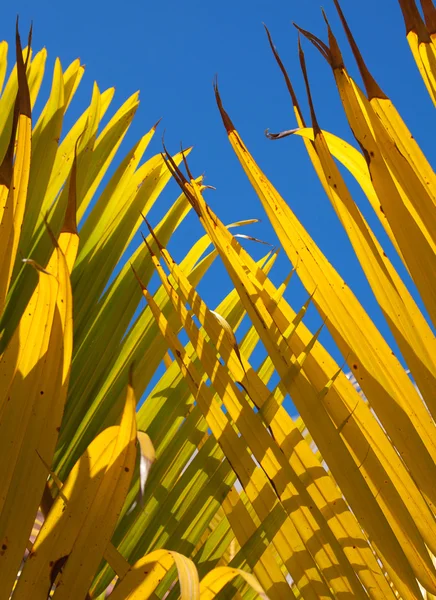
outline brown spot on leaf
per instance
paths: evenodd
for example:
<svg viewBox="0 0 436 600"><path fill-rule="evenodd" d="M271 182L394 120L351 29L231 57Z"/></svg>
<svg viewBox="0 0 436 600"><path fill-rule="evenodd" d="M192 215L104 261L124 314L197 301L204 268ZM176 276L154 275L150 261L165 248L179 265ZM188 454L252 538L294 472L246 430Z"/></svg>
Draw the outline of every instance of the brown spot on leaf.
<svg viewBox="0 0 436 600"><path fill-rule="evenodd" d="M50 575L50 582L52 585L54 584L58 574L60 574L68 559L69 555L67 555L62 557L55 561L51 568Z"/></svg>

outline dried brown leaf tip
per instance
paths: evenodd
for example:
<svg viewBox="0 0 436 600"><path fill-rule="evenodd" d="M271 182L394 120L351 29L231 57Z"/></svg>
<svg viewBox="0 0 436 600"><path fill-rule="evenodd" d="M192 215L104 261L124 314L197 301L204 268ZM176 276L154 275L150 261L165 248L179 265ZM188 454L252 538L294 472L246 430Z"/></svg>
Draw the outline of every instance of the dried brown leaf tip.
<svg viewBox="0 0 436 600"><path fill-rule="evenodd" d="M430 35L436 34L436 9L433 3L433 0L420 0L422 9L424 16L425 22Z"/></svg>
<svg viewBox="0 0 436 600"><path fill-rule="evenodd" d="M130 263L130 266L134 274L134 275L138 282L140 286L142 291L145 292L146 290L146 288L142 282L138 274L133 265L133 264Z"/></svg>
<svg viewBox="0 0 436 600"><path fill-rule="evenodd" d="M152 258L156 258L156 254L155 253L148 242L146 237L144 236L142 232L141 231L141 236L145 245L146 246L149 253Z"/></svg>
<svg viewBox="0 0 436 600"><path fill-rule="evenodd" d="M30 28L28 42L26 61L23 60L23 53L18 25L19 22L17 17L16 26L16 57L17 67L18 89L14 106L13 117L10 137L8 146L2 162L0 166L0 184L8 188L10 187L12 179L15 143L17 132L19 115L21 114L31 118L31 113L30 94L27 80L26 71L30 54L30 50L32 35L32 27Z"/></svg>
<svg viewBox="0 0 436 600"><path fill-rule="evenodd" d="M386 96L381 89L373 77L368 69L352 33L338 0L333 0L351 48L353 52L357 64L369 98L370 99L375 97L380 98L386 98ZM328 25L327 19L323 10L324 17Z"/></svg>
<svg viewBox="0 0 436 600"><path fill-rule="evenodd" d="M233 237L234 237L248 240L268 246L272 248L274 246L273 245L265 241L259 239L255 237L244 234L240 234L238 233L233 235Z"/></svg>
<svg viewBox="0 0 436 600"><path fill-rule="evenodd" d="M28 264L29 264L38 271L43 273L47 275L51 275L52 274L47 271L40 265L34 260L29 258L23 258L22 261L23 263Z"/></svg>
<svg viewBox="0 0 436 600"><path fill-rule="evenodd" d="M162 116L161 118L159 118L157 122L153 125L152 130L155 131L162 120Z"/></svg>
<svg viewBox="0 0 436 600"><path fill-rule="evenodd" d="M201 212L191 184L175 162L173 158L168 152L164 143L163 144L164 153L161 154L170 172L178 184L199 217L201 217ZM195 181L191 174L189 167L188 167L187 171L191 181ZM186 168L187 162L186 157L182 151L182 155L184 162Z"/></svg>
<svg viewBox="0 0 436 600"><path fill-rule="evenodd" d="M311 93L304 52L302 48L300 38L299 38L298 42L300 63L306 88L308 100L314 132L315 135L319 134L321 130L318 124L315 112Z"/></svg>
<svg viewBox="0 0 436 600"><path fill-rule="evenodd" d="M327 27L329 44L330 62L332 69L344 69L344 63L342 55L338 43L327 18L326 13L322 10L323 17Z"/></svg>
<svg viewBox="0 0 436 600"><path fill-rule="evenodd" d="M281 132L273 133L268 130L270 129L265 129L265 135L268 139L273 140L283 139L284 138L290 136L299 130L299 128L295 128L290 130L285 130Z"/></svg>
<svg viewBox="0 0 436 600"><path fill-rule="evenodd" d="M229 116L225 110L223 106L221 98L218 87L218 81L216 77L214 84L214 88L215 96L218 108L220 112L224 125L228 134L232 132L236 129L235 128Z"/></svg>
<svg viewBox="0 0 436 600"><path fill-rule="evenodd" d="M417 7L415 0L398 0L402 12L406 30L406 34L408 34L412 31L417 34L420 42L428 43L431 41L429 33ZM432 12L434 15L434 6Z"/></svg>
<svg viewBox="0 0 436 600"><path fill-rule="evenodd" d="M31 109L30 94L27 80L26 71L30 55L30 51L32 36L32 27L30 27L26 60L24 62L20 35L18 25L18 19L17 17L16 28L16 51L17 73L18 83L17 102L19 109L19 113L28 117L31 118Z"/></svg>
<svg viewBox="0 0 436 600"><path fill-rule="evenodd" d="M129 385L132 389L134 387L133 378L134 371L135 365L135 361L132 361L132 362L129 367L128 380Z"/></svg>
<svg viewBox="0 0 436 600"><path fill-rule="evenodd" d="M298 31L298 32L311 42L319 51L328 63L332 66L332 60L331 51L329 47L319 38L313 34L297 25L296 23L292 23Z"/></svg>
<svg viewBox="0 0 436 600"><path fill-rule="evenodd" d="M149 222L143 214L141 212L141 214L148 229L150 234L154 240L159 250L160 251L164 250L164 247L159 240L154 230ZM145 239L145 243L149 246L148 243L147 243Z"/></svg>
<svg viewBox="0 0 436 600"><path fill-rule="evenodd" d="M270 47L273 53L275 59L282 73L285 80L288 91L291 96L292 102L295 107L301 112L297 98L289 76L285 67L274 44L270 33L265 24L264 27L267 35ZM279 139L277 138L269 138L272 139Z"/></svg>

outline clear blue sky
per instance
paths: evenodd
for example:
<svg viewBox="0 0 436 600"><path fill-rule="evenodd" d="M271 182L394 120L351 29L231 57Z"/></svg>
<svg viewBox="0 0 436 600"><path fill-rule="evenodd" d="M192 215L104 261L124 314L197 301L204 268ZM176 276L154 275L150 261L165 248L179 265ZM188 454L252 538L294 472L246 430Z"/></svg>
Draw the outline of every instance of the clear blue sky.
<svg viewBox="0 0 436 600"><path fill-rule="evenodd" d="M264 129L277 131L295 126L287 91L269 48L262 24L267 24L303 104L307 107L297 56L297 39L292 20L325 39L325 29L319 3L312 1L237 0L166 2L79 0L68 2L16 0L2 7L1 38L12 42L16 13L20 15L23 38L31 19L34 24L34 50L47 46L50 67L57 55L65 68L77 56L87 67L75 102L76 110L82 109L89 100L93 79L103 89L116 86L115 108L136 89L141 89L141 105L123 148L127 148L159 118L164 117L159 131L165 130L167 148L177 152L180 143L195 146L189 162L195 175L205 171L208 184L214 185L218 191L208 193L207 200L225 223L247 218L263 218L263 222L244 232L274 243L275 239L260 205L228 143L214 99L212 85L214 75L218 74L224 105L257 161L288 202L319 245L361 299L384 333L388 331L379 313L346 237L312 169L301 140L290 138L275 142L265 139ZM433 110L408 48L401 14L396 0L342 0L343 8L369 67L384 90L392 99L430 159L434 159ZM321 126L354 143L344 118L330 69L308 42L305 47L315 104ZM331 1L327 0L323 5L338 37L351 73L358 75ZM201 287L207 301L219 300L224 286L229 286L224 274L219 268L216 276ZM306 296L294 282L288 297L297 309ZM182 232L190 241L201 232L193 216ZM289 272L289 266L282 256L273 277L278 283ZM247 248L258 258L264 251L265 247L248 244ZM151 146L154 153L161 150L159 133ZM166 194L171 199L178 193L173 182ZM380 229L368 210L362 206L378 234ZM179 239L181 248L187 243Z"/></svg>

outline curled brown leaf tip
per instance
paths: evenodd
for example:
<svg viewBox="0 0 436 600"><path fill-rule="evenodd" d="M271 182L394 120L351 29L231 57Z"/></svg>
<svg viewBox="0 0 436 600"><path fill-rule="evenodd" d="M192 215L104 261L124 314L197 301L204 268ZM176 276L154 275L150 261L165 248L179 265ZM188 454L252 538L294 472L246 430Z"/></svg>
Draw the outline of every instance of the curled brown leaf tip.
<svg viewBox="0 0 436 600"><path fill-rule="evenodd" d="M22 261L23 263L31 265L36 270L41 272L47 275L53 275L50 273L40 265L34 260L29 258L23 258Z"/></svg>
<svg viewBox="0 0 436 600"><path fill-rule="evenodd" d="M290 136L296 132L299 131L299 128L295 128L290 130L285 130L281 132L275 133L270 132L267 128L264 133L267 138L271 140L275 140L284 138Z"/></svg>
<svg viewBox="0 0 436 600"><path fill-rule="evenodd" d="M250 235L236 233L232 236L236 238L246 239L258 243L269 246L269 247L273 248L273 245L269 243L252 236L248 236Z"/></svg>
<svg viewBox="0 0 436 600"><path fill-rule="evenodd" d="M218 88L218 82L216 77L214 84L214 88L216 101L225 127L228 134L236 130L228 114L224 109Z"/></svg>
<svg viewBox="0 0 436 600"><path fill-rule="evenodd" d="M294 27L298 30L298 32L311 42L318 50L328 63L331 65L332 60L331 59L330 48L319 38L313 34L297 25L294 21L293 23Z"/></svg>

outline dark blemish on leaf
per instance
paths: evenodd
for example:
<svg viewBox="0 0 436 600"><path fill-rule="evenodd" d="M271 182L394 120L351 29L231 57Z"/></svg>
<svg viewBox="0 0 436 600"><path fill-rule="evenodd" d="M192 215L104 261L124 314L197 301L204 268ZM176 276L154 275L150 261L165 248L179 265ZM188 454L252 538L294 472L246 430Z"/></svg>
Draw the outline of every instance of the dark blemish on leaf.
<svg viewBox="0 0 436 600"><path fill-rule="evenodd" d="M353 369L357 369L358 367L358 365L357 364L353 364L352 368L353 366Z"/></svg>
<svg viewBox="0 0 436 600"><path fill-rule="evenodd" d="M64 566L67 560L69 555L67 555L58 559L52 566L50 573L50 583L53 585L55 581L58 574L61 573Z"/></svg>
<svg viewBox="0 0 436 600"><path fill-rule="evenodd" d="M44 391L42 389L40 392L40 395L44 395Z"/></svg>
<svg viewBox="0 0 436 600"><path fill-rule="evenodd" d="M359 144L361 148L363 154L367 164L370 165L371 159L370 154L364 146L359 142Z"/></svg>
<svg viewBox="0 0 436 600"><path fill-rule="evenodd" d="M3 544L1 548L3 549L1 550L7 550L7 545L5 544Z"/></svg>
<svg viewBox="0 0 436 600"><path fill-rule="evenodd" d="M124 470L125 472L129 472L131 470L127 467L125 467Z"/></svg>

